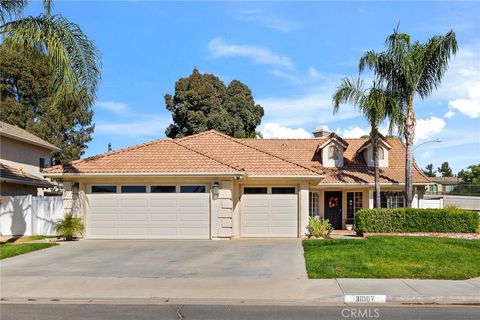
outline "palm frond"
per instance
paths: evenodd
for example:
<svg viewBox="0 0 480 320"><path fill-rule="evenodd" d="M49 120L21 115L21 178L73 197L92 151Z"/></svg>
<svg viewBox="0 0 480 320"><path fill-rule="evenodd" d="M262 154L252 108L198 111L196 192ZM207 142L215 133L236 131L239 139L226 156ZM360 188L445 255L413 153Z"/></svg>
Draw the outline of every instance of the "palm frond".
<svg viewBox="0 0 480 320"><path fill-rule="evenodd" d="M351 104L355 106L359 106L363 105L366 98L365 91L363 87L364 85L363 80L359 79L353 79L343 78L342 82L333 95L332 99L334 106L333 114L337 113L341 104Z"/></svg>
<svg viewBox="0 0 480 320"><path fill-rule="evenodd" d="M42 0L43 7L46 15L49 16L50 16L52 11L53 5L52 0Z"/></svg>
<svg viewBox="0 0 480 320"><path fill-rule="evenodd" d="M19 16L23 11L27 5L29 1L27 0L0 0L0 23L5 23L5 21L9 18L15 18Z"/></svg>
<svg viewBox="0 0 480 320"><path fill-rule="evenodd" d="M51 16L41 15L37 17L29 17L7 23L0 27L0 34L8 38L11 43L24 47L36 47L51 59L54 86L60 95L72 89L84 88L87 92L88 96L93 104L100 77L100 73L101 63L99 53L95 46L82 31L79 26L69 21L62 16L58 15Z"/></svg>

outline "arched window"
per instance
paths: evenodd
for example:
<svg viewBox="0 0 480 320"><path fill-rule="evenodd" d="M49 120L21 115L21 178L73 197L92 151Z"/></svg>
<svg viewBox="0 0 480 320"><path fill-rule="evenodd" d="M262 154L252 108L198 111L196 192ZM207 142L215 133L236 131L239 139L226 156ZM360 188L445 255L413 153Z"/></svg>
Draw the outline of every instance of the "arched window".
<svg viewBox="0 0 480 320"><path fill-rule="evenodd" d="M332 146L329 147L329 159L334 160L338 160L339 156L338 154L339 152L337 147L332 145Z"/></svg>
<svg viewBox="0 0 480 320"><path fill-rule="evenodd" d="M378 154L379 160L384 160L384 149L381 147L379 147L378 150Z"/></svg>

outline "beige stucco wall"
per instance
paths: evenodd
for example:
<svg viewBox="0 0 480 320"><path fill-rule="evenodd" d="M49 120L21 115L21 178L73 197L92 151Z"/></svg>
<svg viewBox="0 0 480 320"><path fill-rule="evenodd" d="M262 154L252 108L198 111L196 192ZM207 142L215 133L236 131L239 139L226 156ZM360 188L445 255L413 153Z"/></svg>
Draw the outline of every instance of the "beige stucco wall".
<svg viewBox="0 0 480 320"><path fill-rule="evenodd" d="M343 157L344 149L340 144L335 141L332 141L332 142L325 146L322 150L322 165L325 167L342 167L343 165ZM338 160L329 159L328 155L329 153L329 148L332 146L336 146L338 149Z"/></svg>
<svg viewBox="0 0 480 320"><path fill-rule="evenodd" d="M363 151L363 155L368 166L370 167L374 167L373 148L373 146L369 147ZM384 167L388 167L389 163L388 158L389 160L389 153L388 149L382 146L379 146L379 148L382 148L384 152L384 158L383 160L379 159L379 167L383 168Z"/></svg>
<svg viewBox="0 0 480 320"><path fill-rule="evenodd" d="M46 166L50 166L51 156L51 150L37 146L2 136L0 139L1 143L0 148L0 160L7 165L17 168L21 168L25 171L41 177L39 166L39 159L44 157Z"/></svg>

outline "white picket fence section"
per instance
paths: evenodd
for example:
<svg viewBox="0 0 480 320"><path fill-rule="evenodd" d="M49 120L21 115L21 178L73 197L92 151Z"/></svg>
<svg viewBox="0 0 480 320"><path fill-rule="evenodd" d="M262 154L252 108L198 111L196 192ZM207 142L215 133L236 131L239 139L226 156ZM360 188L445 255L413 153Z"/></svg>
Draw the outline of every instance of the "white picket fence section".
<svg viewBox="0 0 480 320"><path fill-rule="evenodd" d="M29 196L0 196L0 235L55 235L54 226L55 222L63 217L63 196L48 197L27 195Z"/></svg>

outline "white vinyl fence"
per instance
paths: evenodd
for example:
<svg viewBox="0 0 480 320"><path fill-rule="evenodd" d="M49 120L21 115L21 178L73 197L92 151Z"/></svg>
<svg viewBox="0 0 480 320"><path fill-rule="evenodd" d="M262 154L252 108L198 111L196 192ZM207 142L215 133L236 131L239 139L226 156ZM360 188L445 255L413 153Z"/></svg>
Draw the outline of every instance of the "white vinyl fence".
<svg viewBox="0 0 480 320"><path fill-rule="evenodd" d="M55 222L63 217L63 196L48 197L27 195L29 196L0 196L0 235L55 235L54 226Z"/></svg>

